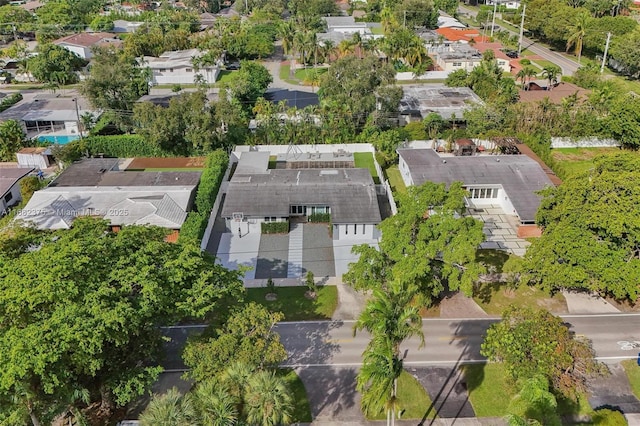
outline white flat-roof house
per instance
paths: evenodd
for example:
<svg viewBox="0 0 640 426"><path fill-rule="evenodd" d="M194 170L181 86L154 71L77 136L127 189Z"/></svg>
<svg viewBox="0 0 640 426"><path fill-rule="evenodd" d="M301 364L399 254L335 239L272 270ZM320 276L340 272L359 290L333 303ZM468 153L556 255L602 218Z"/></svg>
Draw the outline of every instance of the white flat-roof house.
<svg viewBox="0 0 640 426"><path fill-rule="evenodd" d="M496 3L500 6L505 6L507 10L508 9L519 9L522 3L518 0L511 0L507 1L501 0L486 0L486 5L494 6Z"/></svg>
<svg viewBox="0 0 640 426"><path fill-rule="evenodd" d="M284 169L268 169L270 152L243 152L228 187L221 215L225 220L228 228L232 233L261 232L261 223L266 222L278 222L304 219L315 214L329 214L333 229L332 236L333 240L370 240L378 237L377 224L382 221L374 181L368 169L354 168L353 154L303 154L295 160L286 154L280 154L277 161L283 163Z"/></svg>
<svg viewBox="0 0 640 426"><path fill-rule="evenodd" d="M82 33L70 35L53 41L53 44L63 47L76 54L82 59L89 60L93 56L92 49L97 46L122 46L122 41L115 34L109 33L100 32L96 33Z"/></svg>
<svg viewBox="0 0 640 426"><path fill-rule="evenodd" d="M200 57L206 52L196 49L188 49L190 50L172 51L165 52L158 57L153 57L145 56L143 60L143 65L149 67L152 73L152 82L154 85L169 84L195 84L201 76L203 82L210 84L215 83L223 61L219 58L216 64L197 67L193 65L193 59Z"/></svg>
<svg viewBox="0 0 640 426"><path fill-rule="evenodd" d="M536 192L550 186L555 186L548 175L536 161L526 155L486 155L456 156L449 154L441 154L432 149L399 149L399 169L406 185L419 185L427 181L450 184L456 181L462 182L470 194L466 204L471 208L493 205L499 205L506 215L517 216L520 223L524 225L535 223L535 216L542 198Z"/></svg>
<svg viewBox="0 0 640 426"><path fill-rule="evenodd" d="M125 33L133 33L137 31L140 27L144 25L144 22L139 21L135 21L115 20L113 22L114 26L111 31L118 34Z"/></svg>

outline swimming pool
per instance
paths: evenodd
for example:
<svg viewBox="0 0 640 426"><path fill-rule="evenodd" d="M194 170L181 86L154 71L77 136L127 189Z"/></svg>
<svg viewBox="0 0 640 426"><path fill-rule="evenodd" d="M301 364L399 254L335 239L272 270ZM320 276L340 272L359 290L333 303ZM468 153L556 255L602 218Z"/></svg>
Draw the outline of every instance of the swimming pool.
<svg viewBox="0 0 640 426"><path fill-rule="evenodd" d="M79 139L79 135L41 135L37 137L37 141L44 142L50 142L56 144L66 144L72 141Z"/></svg>

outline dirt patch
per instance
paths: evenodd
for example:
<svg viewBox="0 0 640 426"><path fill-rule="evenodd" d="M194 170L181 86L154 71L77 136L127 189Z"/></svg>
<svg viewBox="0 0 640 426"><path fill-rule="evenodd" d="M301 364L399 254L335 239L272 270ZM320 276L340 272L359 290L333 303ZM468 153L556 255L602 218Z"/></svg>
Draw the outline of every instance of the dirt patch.
<svg viewBox="0 0 640 426"><path fill-rule="evenodd" d="M605 300L619 310L623 312L634 313L640 312L640 299L636 300L635 304L634 304L627 300L621 301L616 300L611 297L605 297Z"/></svg>
<svg viewBox="0 0 640 426"><path fill-rule="evenodd" d="M165 168L169 169L182 168L189 168L200 169L204 168L206 157L178 157L162 158L140 157L141 158L136 158L131 162L127 168L127 170L136 169L134 170L154 169Z"/></svg>
<svg viewBox="0 0 640 426"><path fill-rule="evenodd" d="M617 152L620 150L617 148L575 148L577 149L566 150L568 151L558 150L552 150L553 158L559 161L584 161L591 160L598 155L609 154L613 152Z"/></svg>

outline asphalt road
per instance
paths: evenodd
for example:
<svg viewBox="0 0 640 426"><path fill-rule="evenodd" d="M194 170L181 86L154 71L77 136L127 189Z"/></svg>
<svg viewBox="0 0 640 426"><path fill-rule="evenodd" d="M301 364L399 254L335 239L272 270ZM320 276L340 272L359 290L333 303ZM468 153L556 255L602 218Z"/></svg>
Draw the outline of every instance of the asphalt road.
<svg viewBox="0 0 640 426"><path fill-rule="evenodd" d="M535 41L527 37L523 37L523 42L522 49L528 49L533 53L540 56L545 59L554 63L561 67L563 75L572 75L580 66L577 62L558 53L551 50L546 47L539 44ZM469 16L474 17L477 15L477 11L467 8L462 5L459 6L459 11ZM503 27L497 21L495 25L501 28L500 29L508 31L510 34L519 36L518 32L513 31L509 28Z"/></svg>
<svg viewBox="0 0 640 426"><path fill-rule="evenodd" d="M320 321L318 322L300 322L280 323L273 329L281 335L281 340L289 354L289 359L285 362L286 366L299 367L313 367L326 366L347 367L360 365L362 353L370 340L366 332L359 332L353 337L353 321ZM401 349L406 352L405 365L411 366L442 365L454 365L458 363L477 363L486 361L478 352L487 328L498 319L423 319L423 329L425 337L425 344L421 349L419 339L410 339ZM636 358L640 349L630 346L624 351L618 341L640 342L640 314L612 314L610 315L571 315L562 317L574 333L585 336L591 340L598 359L605 361L615 361L623 359ZM168 371L185 369L180 357L180 350L189 335L200 332L204 327L199 326L165 328L165 334L172 339L167 348L167 358L163 365Z"/></svg>

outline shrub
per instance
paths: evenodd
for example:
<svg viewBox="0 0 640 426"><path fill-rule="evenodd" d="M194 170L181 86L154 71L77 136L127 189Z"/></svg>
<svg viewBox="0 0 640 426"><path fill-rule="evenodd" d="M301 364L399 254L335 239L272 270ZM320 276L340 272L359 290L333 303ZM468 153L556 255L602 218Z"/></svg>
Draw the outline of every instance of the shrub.
<svg viewBox="0 0 640 426"><path fill-rule="evenodd" d="M14 93L12 94L7 96L0 101L0 112L4 111L15 104L23 99L23 96L19 93Z"/></svg>
<svg viewBox="0 0 640 426"><path fill-rule="evenodd" d="M531 61L528 59L524 58L520 60L520 64L523 66L531 65Z"/></svg>
<svg viewBox="0 0 640 426"><path fill-rule="evenodd" d="M315 213L308 216L308 222L317 223L330 223L331 221L331 217L330 213Z"/></svg>
<svg viewBox="0 0 640 426"><path fill-rule="evenodd" d="M592 424L599 426L625 426L628 424L623 414L618 411L607 409L598 409L592 416Z"/></svg>
<svg viewBox="0 0 640 426"><path fill-rule="evenodd" d="M267 282L266 283L266 287L269 293L276 293L276 288L272 278L268 278Z"/></svg>
<svg viewBox="0 0 640 426"><path fill-rule="evenodd" d="M85 138L86 147L90 155L104 154L105 156L126 158L131 157L160 157L167 156L167 153L158 147L151 145L142 137L138 135L117 135L113 136L92 136Z"/></svg>
<svg viewBox="0 0 640 426"><path fill-rule="evenodd" d="M306 275L305 282L306 285L309 291L312 292L316 293L318 290L318 288L315 282L315 278L313 273L309 270Z"/></svg>
<svg viewBox="0 0 640 426"><path fill-rule="evenodd" d="M263 234L270 234L289 233L289 221L284 221L282 222L261 222L261 230Z"/></svg>

